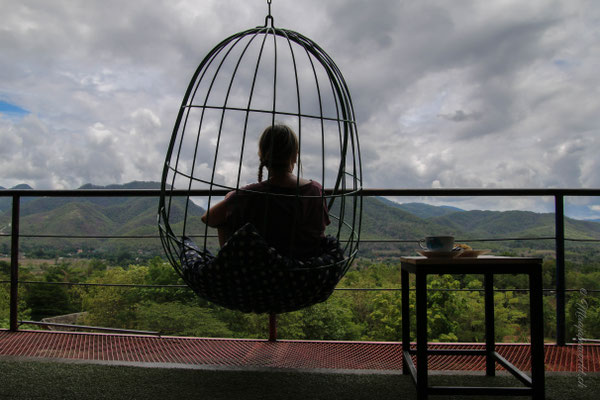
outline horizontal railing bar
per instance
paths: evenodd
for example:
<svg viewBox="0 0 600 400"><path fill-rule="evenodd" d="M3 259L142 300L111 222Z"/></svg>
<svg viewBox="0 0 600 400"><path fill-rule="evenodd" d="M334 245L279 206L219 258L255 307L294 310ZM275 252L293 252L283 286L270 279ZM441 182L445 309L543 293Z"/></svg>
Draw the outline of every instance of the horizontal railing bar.
<svg viewBox="0 0 600 400"><path fill-rule="evenodd" d="M71 235L49 234L20 234L19 237L22 238L52 238L75 239L160 239L160 235ZM185 236L192 238L203 238L206 237L202 234L188 234ZM206 238L218 238L218 235L207 235ZM10 237L10 234L0 234L0 237L5 236Z"/></svg>
<svg viewBox="0 0 600 400"><path fill-rule="evenodd" d="M97 327L93 326L78 325L57 323L53 323L38 321L18 321L20 325L26 324L30 325L51 326L64 327L80 329L93 330L102 331L117 332L126 333L143 334L150 335L161 336L160 332L150 331L136 330L116 328Z"/></svg>
<svg viewBox="0 0 600 400"><path fill-rule="evenodd" d="M35 281L20 281L17 283L27 285L31 284L54 285L79 286L104 287L120 287L143 288L185 288L189 289L189 285L161 285L127 284L96 283L69 282L57 282ZM0 283L4 283L4 281L0 281Z"/></svg>
<svg viewBox="0 0 600 400"><path fill-rule="evenodd" d="M160 235L71 235L49 234L20 234L20 238L50 238L73 239L160 239ZM518 241L556 240L556 237L519 237L517 238L495 238L473 239L456 238L456 242L476 242L480 243L485 242ZM418 243L420 239L361 239L361 243ZM600 239L573 239L565 238L565 241L580 242L588 242L593 243L600 242ZM203 234L191 234L187 237L194 238L204 238ZM0 237L11 237L10 233L0 233ZM207 235L206 238L218 238L218 235Z"/></svg>
<svg viewBox="0 0 600 400"><path fill-rule="evenodd" d="M526 237L524 238L494 238L476 239L472 239L456 238L454 242L459 242L463 241L468 242L487 242L510 241L521 241L544 240L555 240L555 237ZM368 243L418 243L421 239L361 239L361 243L365 242ZM600 242L600 239L596 240Z"/></svg>
<svg viewBox="0 0 600 400"><path fill-rule="evenodd" d="M52 238L75 239L151 239L155 238L158 239L161 237L158 235L70 235L48 234L20 234L19 236L22 238Z"/></svg>
<svg viewBox="0 0 600 400"><path fill-rule="evenodd" d="M422 196L434 196L438 197L453 196L475 196L479 197L494 196L554 196L558 195L567 196L600 196L600 189L574 189L532 188L515 189L485 188L481 189L465 188L443 189L373 189L360 189L359 195L368 197L377 196L405 197ZM28 189L2 189L0 193L0 197L18 196L23 197L152 197L160 195L161 189L50 189L46 190ZM223 189L212 190L206 189L167 189L168 196L206 196L210 195L217 196L226 194L231 190ZM337 193L354 192L354 189L336 190ZM330 188L324 190L326 194L330 194L334 191Z"/></svg>
<svg viewBox="0 0 600 400"><path fill-rule="evenodd" d="M431 196L441 197L448 196L463 196L476 195L477 197L494 196L553 196L557 195L568 196L600 196L600 189L555 189L549 188L545 189L539 188L533 188L515 189L509 188L505 189L495 188L494 189L488 188L479 189L459 188L449 189L442 188L438 189L362 189L361 194L365 196L390 196L394 197Z"/></svg>
<svg viewBox="0 0 600 400"><path fill-rule="evenodd" d="M19 234L20 238L44 238L67 239L160 239L160 235L71 235L49 234ZM456 242L475 242L480 243L491 242L514 241L528 241L555 240L555 237L520 237L518 238L496 238L474 239L468 239L456 238ZM361 239L361 243L418 243L420 239ZM572 239L566 238L565 241L575 242L600 243L600 239ZM204 238L205 236L201 234L191 234L187 237L194 238ZM212 239L217 239L219 235L208 235L205 237ZM9 237L12 235L1 233L0 237ZM341 239L340 242L348 242Z"/></svg>
<svg viewBox="0 0 600 400"><path fill-rule="evenodd" d="M70 189L66 190L56 189L41 190L33 189L4 189L0 191L0 197L16 196L23 197L72 197L76 198L83 197L156 197L160 195L160 189ZM179 195L184 196L190 191L184 190L174 190L172 195Z"/></svg>
<svg viewBox="0 0 600 400"><path fill-rule="evenodd" d="M20 234L20 238L61 238L68 239L72 238L77 239L160 239L160 235L75 235L41 234ZM204 237L204 235L197 234L199 235L185 235L188 237ZM217 235L208 235L207 238L217 238Z"/></svg>
<svg viewBox="0 0 600 400"><path fill-rule="evenodd" d="M333 290L344 291L401 291L401 288L336 288ZM483 292L486 290L482 288L460 289L452 289L432 288L428 288L427 291L450 292ZM530 289L526 288L494 288L494 292L529 292ZM541 291L552 293L556 292L556 289L545 288ZM580 292L582 289L566 289L565 292ZM589 294L594 293L600 293L600 290L593 290L590 289L585 292ZM414 288L410 288L409 291L414 291Z"/></svg>
<svg viewBox="0 0 600 400"><path fill-rule="evenodd" d="M94 283L66 282L27 281L18 281L19 284L29 284L81 286L112 287L123 287L146 288L189 288L189 285L155 285L133 284L116 284ZM401 288L335 288L336 291L401 291ZM454 289L432 288L427 291L448 292L483 292L484 288ZM528 292L529 288L495 288L494 292ZM586 290L587 294L600 293L600 290L591 290ZM566 289L565 292L580 292L581 289ZM541 289L545 292L554 293L557 289ZM10 283L10 281L0 281L0 284L5 284ZM409 291L414 291L414 288L410 288Z"/></svg>
<svg viewBox="0 0 600 400"><path fill-rule="evenodd" d="M49 234L20 234L20 238L61 238L68 239L72 238L77 239L144 239L160 239L160 235L71 235ZM523 238L497 238L475 239L467 239L457 238L456 241L481 242L515 241L551 240L555 240L555 237L525 237ZM418 243L420 239L361 239L361 243ZM187 237L204 237L204 235L198 234L192 234ZM217 238L217 235L207 235L208 238ZM0 236L10 237L10 234L0 234ZM588 241L600 241L600 239L589 239Z"/></svg>

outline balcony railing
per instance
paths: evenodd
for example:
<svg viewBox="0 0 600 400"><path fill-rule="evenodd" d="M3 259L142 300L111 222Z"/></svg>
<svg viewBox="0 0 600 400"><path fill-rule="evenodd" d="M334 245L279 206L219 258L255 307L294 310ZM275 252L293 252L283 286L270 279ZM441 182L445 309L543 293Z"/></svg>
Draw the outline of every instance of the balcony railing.
<svg viewBox="0 0 600 400"><path fill-rule="evenodd" d="M574 289L567 289L565 281L565 242L577 240L565 237L565 222L564 207L565 197L600 196L600 189L365 189L360 192L363 197L376 196L399 197L415 197L419 196L438 197L458 196L463 197L553 197L555 205L555 233L553 237L519 238L469 239L469 241L518 240L532 240L549 239L554 240L556 255L555 288L545 290L554 292L556 297L556 341L558 345L565 345L566 341L565 310L566 292ZM14 331L18 330L18 288L20 283L34 283L19 280L19 263L18 259L20 239L24 237L85 238L131 238L134 236L100 236L88 235L78 236L21 234L19 223L21 217L20 210L21 199L25 197L60 197L64 198L101 197L159 197L161 190L149 189L80 189L76 190L0 190L0 197L12 197L11 233L0 233L0 236L11 236L10 293L10 330ZM209 196L208 190L196 190L190 191L176 190L169 193L173 196ZM396 242L400 243L415 242L415 239L398 238L383 240L369 240L369 242ZM226 195L226 190L211 191L212 196ZM159 236L136 236L134 238L153 238ZM385 289L361 289L365 290L387 290ZM342 290L362 290L360 289L338 289ZM600 240L587 240L599 243ZM43 284L53 284L48 282Z"/></svg>

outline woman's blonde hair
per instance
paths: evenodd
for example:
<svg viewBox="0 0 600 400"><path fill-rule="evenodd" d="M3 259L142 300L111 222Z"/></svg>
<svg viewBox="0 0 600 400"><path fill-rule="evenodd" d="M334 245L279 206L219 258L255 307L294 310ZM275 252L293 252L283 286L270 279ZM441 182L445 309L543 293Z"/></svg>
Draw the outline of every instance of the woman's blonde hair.
<svg viewBox="0 0 600 400"><path fill-rule="evenodd" d="M293 130L287 126L282 124L275 124L266 128L261 135L258 145L258 154L260 162L258 173L258 181L261 182L263 177L263 167L267 167L270 171L280 171L289 169L296 161L299 150L299 142L297 137Z"/></svg>

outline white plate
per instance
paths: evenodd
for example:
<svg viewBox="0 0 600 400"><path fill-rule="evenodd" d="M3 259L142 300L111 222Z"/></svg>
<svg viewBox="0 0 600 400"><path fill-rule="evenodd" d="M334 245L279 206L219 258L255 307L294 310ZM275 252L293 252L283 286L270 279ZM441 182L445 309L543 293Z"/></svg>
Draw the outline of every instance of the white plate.
<svg viewBox="0 0 600 400"><path fill-rule="evenodd" d="M487 254L491 252L492 251L487 249L485 250L464 250L460 256L461 257L477 257L481 255Z"/></svg>
<svg viewBox="0 0 600 400"><path fill-rule="evenodd" d="M453 258L458 256L463 253L464 249L461 248L461 249L449 251L437 251L421 250L417 250L418 253L428 258Z"/></svg>

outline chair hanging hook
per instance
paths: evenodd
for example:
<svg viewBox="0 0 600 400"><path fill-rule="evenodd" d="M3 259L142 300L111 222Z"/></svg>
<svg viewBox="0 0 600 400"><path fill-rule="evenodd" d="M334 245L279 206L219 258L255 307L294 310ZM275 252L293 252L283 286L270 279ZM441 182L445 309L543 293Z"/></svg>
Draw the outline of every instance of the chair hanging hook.
<svg viewBox="0 0 600 400"><path fill-rule="evenodd" d="M265 19L265 27L270 26L270 27L274 27L274 20L271 14L271 8L272 0L267 0L268 10L268 14ZM269 22L270 20L270 24L269 26Z"/></svg>

